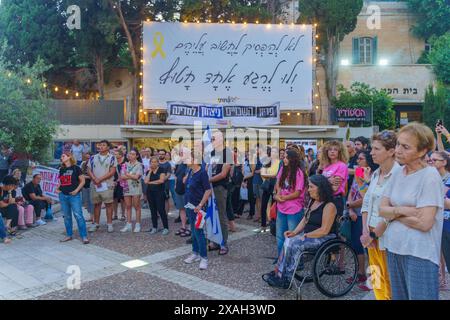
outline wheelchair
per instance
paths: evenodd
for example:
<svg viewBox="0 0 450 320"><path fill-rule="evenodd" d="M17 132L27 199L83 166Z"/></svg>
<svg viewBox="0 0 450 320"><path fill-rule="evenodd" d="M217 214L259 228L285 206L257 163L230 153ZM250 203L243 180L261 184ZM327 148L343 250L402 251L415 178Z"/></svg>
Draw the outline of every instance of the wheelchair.
<svg viewBox="0 0 450 320"><path fill-rule="evenodd" d="M302 300L302 288L305 282L313 282L315 286L321 293L330 298L336 298L344 296L353 289L357 279L358 263L357 255L353 248L345 241L337 237L324 242L320 247L314 250L307 250L302 252L296 261L295 270L288 289L294 289L296 293L296 300Z"/></svg>

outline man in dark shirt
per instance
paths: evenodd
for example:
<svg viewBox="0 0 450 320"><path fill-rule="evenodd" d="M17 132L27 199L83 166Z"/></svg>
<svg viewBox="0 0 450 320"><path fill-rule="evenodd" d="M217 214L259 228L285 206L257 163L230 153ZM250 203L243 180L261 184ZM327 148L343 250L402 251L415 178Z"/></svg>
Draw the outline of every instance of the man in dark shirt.
<svg viewBox="0 0 450 320"><path fill-rule="evenodd" d="M14 177L9 175L5 177L2 181L3 185L0 190L1 190L0 197L0 211L1 215L0 219L5 218L6 220L6 226L9 230L10 235L16 235L16 228L18 224L18 216L19 214L16 202L16 193L15 189L16 187L17 181Z"/></svg>
<svg viewBox="0 0 450 320"><path fill-rule="evenodd" d="M159 167L164 171L165 175L165 205L166 213L170 212L169 211L169 203L170 187L169 178L172 173L172 168L170 162L166 160L166 151L163 149L159 149L161 150L158 150L159 163Z"/></svg>
<svg viewBox="0 0 450 320"><path fill-rule="evenodd" d="M233 162L232 154L230 149L224 147L223 136L220 131L216 131L212 137L212 144L214 149L211 153L209 164L212 170L212 174L210 181L212 184L217 206L223 239L223 245L220 249L219 254L224 255L228 253L227 241L228 239L228 222L226 210L226 203L228 190L227 189L230 173L231 165ZM210 249L215 249L218 247L213 247Z"/></svg>
<svg viewBox="0 0 450 320"><path fill-rule="evenodd" d="M32 181L25 185L23 189L22 188L22 193L24 197L34 208L36 216L36 223L38 226L47 224L41 218L41 211L48 208L52 201L49 197L44 196L40 186L41 178L42 178L40 174L34 174Z"/></svg>

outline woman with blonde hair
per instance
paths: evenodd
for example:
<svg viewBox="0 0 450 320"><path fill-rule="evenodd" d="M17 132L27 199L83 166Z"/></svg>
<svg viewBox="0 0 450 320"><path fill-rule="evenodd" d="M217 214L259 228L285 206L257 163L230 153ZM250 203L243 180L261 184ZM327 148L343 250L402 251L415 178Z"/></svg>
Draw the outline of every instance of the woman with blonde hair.
<svg viewBox="0 0 450 320"><path fill-rule="evenodd" d="M73 239L72 220L72 212L75 217L78 226L79 234L84 245L89 243L87 236L86 224L82 210L81 191L85 183L85 178L80 168L75 164L77 163L73 155L69 152L64 152L61 157L61 162L62 162L59 173L59 183L56 191L59 195L62 210L64 214L64 220L67 236L60 242L66 242Z"/></svg>
<svg viewBox="0 0 450 320"><path fill-rule="evenodd" d="M338 217L342 216L344 208L344 201L346 193L346 187L348 179L348 169L347 165L348 159L348 154L347 150L342 142L336 140L328 141L323 145L320 157L321 174L327 178L331 184L333 189L333 193L334 203L337 209L337 215Z"/></svg>
<svg viewBox="0 0 450 320"><path fill-rule="evenodd" d="M392 300L439 300L439 269L443 223L444 195L444 188L441 177L435 168L427 165L424 160L426 154L435 149L435 141L433 133L429 127L419 123L411 123L399 130L395 152L396 159L403 167L393 173L383 195L380 206L379 214L389 222L384 235L384 244L386 248L392 295Z"/></svg>

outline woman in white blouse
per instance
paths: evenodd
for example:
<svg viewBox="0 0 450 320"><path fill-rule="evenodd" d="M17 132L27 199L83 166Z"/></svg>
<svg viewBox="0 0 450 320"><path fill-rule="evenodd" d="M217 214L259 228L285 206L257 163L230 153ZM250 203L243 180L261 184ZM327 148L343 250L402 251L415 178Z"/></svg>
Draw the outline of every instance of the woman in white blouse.
<svg viewBox="0 0 450 320"><path fill-rule="evenodd" d="M378 164L380 167L373 172L370 185L364 197L362 209L363 231L361 238L362 245L368 249L369 262L372 286L376 300L391 300L391 291L387 263L386 252L384 247L383 234L387 226L385 219L379 216L379 206L384 190L392 175L400 166L395 160L395 149L397 140L395 132L386 130L377 134L372 137L372 148L371 153L374 163ZM365 180L369 180L370 172L365 169Z"/></svg>

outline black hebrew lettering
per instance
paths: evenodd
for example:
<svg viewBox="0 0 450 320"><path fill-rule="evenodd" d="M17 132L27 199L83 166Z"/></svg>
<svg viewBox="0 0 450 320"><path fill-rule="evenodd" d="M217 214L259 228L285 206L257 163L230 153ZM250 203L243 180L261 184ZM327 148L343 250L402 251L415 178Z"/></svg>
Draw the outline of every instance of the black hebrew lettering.
<svg viewBox="0 0 450 320"><path fill-rule="evenodd" d="M186 43L181 42L176 45L173 51L175 51L179 49L181 49L185 50L186 55L187 54L189 53L191 49L193 49L197 51L197 53L201 53L203 49L203 48L207 42L206 39L204 42L203 40L207 35L207 33L203 33L199 39L195 42L184 42Z"/></svg>
<svg viewBox="0 0 450 320"><path fill-rule="evenodd" d="M167 82L179 84L180 83L186 83L190 82L191 83L195 81L195 75L190 70L188 66L186 66L179 71L177 71L178 69L178 65L180 61L180 60L179 56L174 62L169 70L160 76L160 84L164 84L164 86Z"/></svg>
<svg viewBox="0 0 450 320"><path fill-rule="evenodd" d="M257 107L257 118L272 118L277 117L277 106L259 106L261 107Z"/></svg>
<svg viewBox="0 0 450 320"><path fill-rule="evenodd" d="M290 76L286 79L287 75L288 76L287 72L285 75L282 79L282 83L287 84L293 84L296 79L298 75L297 73L294 75L295 70L299 64L305 62L302 60L298 61L297 62L292 69L290 74L288 75Z"/></svg>
<svg viewBox="0 0 450 320"><path fill-rule="evenodd" d="M254 85L259 83L261 79L263 85L264 84L268 83L270 85L277 72L281 64L286 63L286 60L281 60L277 65L272 73L269 80L268 75L261 75L253 71L249 74L245 75L244 78L243 85L247 85L250 81Z"/></svg>
<svg viewBox="0 0 450 320"><path fill-rule="evenodd" d="M298 45L300 41L304 36L305 35L300 35L302 36L297 37L297 41L295 42L296 37L292 37L289 43L284 50L285 51L296 51Z"/></svg>
<svg viewBox="0 0 450 320"><path fill-rule="evenodd" d="M206 76L205 84L208 83L214 84L219 83L223 84L227 83L231 83L233 79L236 75L234 74L234 70L238 65L236 62L229 71L227 75L223 76L219 70L216 74L211 73L207 73Z"/></svg>
<svg viewBox="0 0 450 320"><path fill-rule="evenodd" d="M264 44L248 43L245 46L243 51L241 55L244 55L250 50L254 51L256 54L260 54L262 57L264 53L274 52L275 51L279 51L279 49L285 39L285 38L289 36L285 34L281 38L278 43L278 45L273 43L268 44Z"/></svg>

